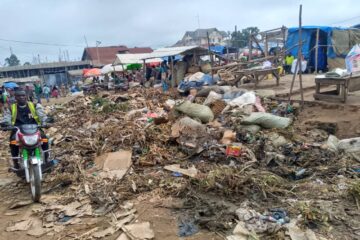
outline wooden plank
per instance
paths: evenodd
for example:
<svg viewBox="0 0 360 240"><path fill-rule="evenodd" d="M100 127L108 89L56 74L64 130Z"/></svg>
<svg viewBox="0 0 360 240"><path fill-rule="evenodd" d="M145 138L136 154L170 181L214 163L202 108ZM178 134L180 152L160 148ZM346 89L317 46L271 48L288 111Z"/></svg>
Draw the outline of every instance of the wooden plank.
<svg viewBox="0 0 360 240"><path fill-rule="evenodd" d="M315 92L314 97L317 100L327 100L331 99L336 100L342 100L344 99L343 96L336 95L324 94L316 94Z"/></svg>
<svg viewBox="0 0 360 240"><path fill-rule="evenodd" d="M304 102L303 86L302 81L302 70L301 66L302 62L302 4L300 4L299 13L299 42L298 55L298 59L297 61L299 72L300 90L301 94L302 106L303 108Z"/></svg>
<svg viewBox="0 0 360 240"><path fill-rule="evenodd" d="M337 79L339 80L331 79L315 79L315 83L317 84L326 85L330 85L345 84L346 80L344 79Z"/></svg>
<svg viewBox="0 0 360 240"><path fill-rule="evenodd" d="M318 53L319 37L319 27L316 32L316 36L315 51L315 73L319 72L318 71Z"/></svg>
<svg viewBox="0 0 360 240"><path fill-rule="evenodd" d="M348 88L349 92L352 92L360 90L360 77L351 77L348 82Z"/></svg>

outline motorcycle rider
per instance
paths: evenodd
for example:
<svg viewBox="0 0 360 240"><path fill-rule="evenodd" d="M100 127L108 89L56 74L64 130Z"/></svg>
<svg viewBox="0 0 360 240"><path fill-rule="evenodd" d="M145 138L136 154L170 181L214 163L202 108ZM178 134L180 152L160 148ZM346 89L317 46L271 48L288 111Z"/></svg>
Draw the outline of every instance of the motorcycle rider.
<svg viewBox="0 0 360 240"><path fill-rule="evenodd" d="M46 125L47 117L43 110L42 106L39 104L35 105L32 101L27 101L26 94L25 90L16 90L15 95L16 103L11 104L10 109L7 109L4 113L3 124L9 126L15 126L19 127L24 124L29 124ZM16 137L16 130L12 130L10 137L10 149L13 160L13 164L15 169L20 169L18 159L15 158L19 156L19 148L17 144ZM40 129L41 134L42 146L43 151L47 150L49 149L48 140L44 132ZM45 162L47 162L49 154L46 151L45 156Z"/></svg>

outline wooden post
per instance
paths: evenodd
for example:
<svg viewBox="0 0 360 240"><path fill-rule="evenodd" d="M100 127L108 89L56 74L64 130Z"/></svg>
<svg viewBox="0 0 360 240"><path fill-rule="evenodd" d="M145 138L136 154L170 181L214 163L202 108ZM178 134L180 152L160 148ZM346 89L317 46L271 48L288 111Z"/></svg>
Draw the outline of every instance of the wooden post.
<svg viewBox="0 0 360 240"><path fill-rule="evenodd" d="M249 54L248 61L252 60L252 38L250 33L249 44Z"/></svg>
<svg viewBox="0 0 360 240"><path fill-rule="evenodd" d="M303 86L302 83L302 6L300 3L299 16L299 41L298 58L299 75L300 85L300 90L301 96L302 106L303 108L304 102Z"/></svg>
<svg viewBox="0 0 360 240"><path fill-rule="evenodd" d="M146 61L147 60L143 59L143 78L144 80L145 78L144 83L146 82L146 74L147 70L146 65Z"/></svg>
<svg viewBox="0 0 360 240"><path fill-rule="evenodd" d="M315 52L315 73L319 72L318 71L318 54L319 38L319 30L320 32L319 27L316 32L316 37Z"/></svg>
<svg viewBox="0 0 360 240"><path fill-rule="evenodd" d="M174 60L174 56L172 56L170 57L171 63L171 85L173 89L175 86L174 70L174 62L173 64Z"/></svg>
<svg viewBox="0 0 360 240"><path fill-rule="evenodd" d="M209 34L207 31L207 35L208 47L208 53L211 60L211 68L214 66L213 61L213 56L211 55L210 44ZM211 71L212 77L213 80L213 71Z"/></svg>
<svg viewBox="0 0 360 240"><path fill-rule="evenodd" d="M264 54L266 58L268 55L268 42L267 33L265 33L265 42L264 46L265 50Z"/></svg>
<svg viewBox="0 0 360 240"><path fill-rule="evenodd" d="M299 37L298 52L298 56L297 63L295 67L295 71L293 74L292 82L291 84L289 96L288 100L288 104L290 104L291 97L294 84L297 72L299 71L300 89L302 106L303 108L304 103L304 99L303 92L301 66L302 62L301 57L302 59L302 27L301 29L302 20L301 15L302 17L302 5L300 5L299 14Z"/></svg>

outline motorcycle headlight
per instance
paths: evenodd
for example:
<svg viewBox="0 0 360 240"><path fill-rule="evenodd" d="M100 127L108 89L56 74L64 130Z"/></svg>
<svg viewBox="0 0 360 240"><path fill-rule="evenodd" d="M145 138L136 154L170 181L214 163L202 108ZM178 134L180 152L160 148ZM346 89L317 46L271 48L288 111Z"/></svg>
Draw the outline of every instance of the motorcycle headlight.
<svg viewBox="0 0 360 240"><path fill-rule="evenodd" d="M34 135L26 136L24 134L23 138L22 136L24 144L29 146L36 145L38 143L39 137L38 135Z"/></svg>

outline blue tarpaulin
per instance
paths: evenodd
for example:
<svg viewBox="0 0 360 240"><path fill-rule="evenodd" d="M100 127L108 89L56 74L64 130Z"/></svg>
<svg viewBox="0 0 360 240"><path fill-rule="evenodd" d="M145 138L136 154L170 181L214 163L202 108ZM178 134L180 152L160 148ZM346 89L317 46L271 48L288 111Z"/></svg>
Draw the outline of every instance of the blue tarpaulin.
<svg viewBox="0 0 360 240"><path fill-rule="evenodd" d="M218 46L210 46L210 49L211 51L221 55L222 54L224 54L225 47L220 45L216 45Z"/></svg>
<svg viewBox="0 0 360 240"><path fill-rule="evenodd" d="M16 83L12 82L6 82L3 84L5 88L8 88L13 89L18 87L18 85Z"/></svg>
<svg viewBox="0 0 360 240"><path fill-rule="evenodd" d="M316 35L317 29L319 29L318 66L318 70L326 70L327 66L327 58L333 58L340 57L344 58L346 56L338 55L336 54L332 45L333 43L332 34L334 30L348 30L348 28L333 27L323 26L303 26L302 29L302 39L303 41L301 50L304 57L308 62L308 66L314 69L315 65L315 57ZM288 35L286 43L286 48L290 54L296 57L298 53L298 47L299 39L298 32L299 28L288 28Z"/></svg>

